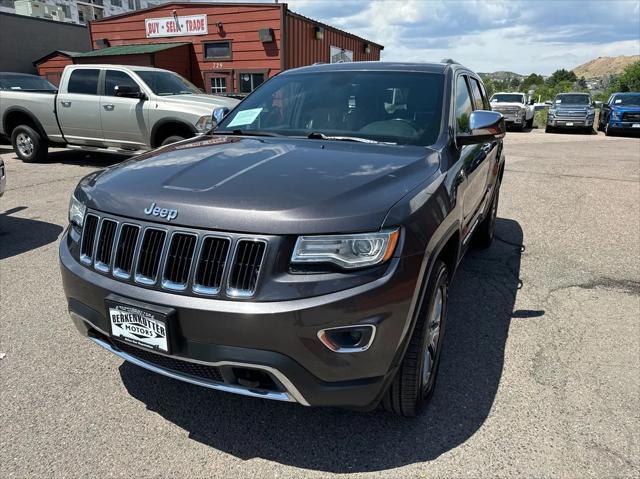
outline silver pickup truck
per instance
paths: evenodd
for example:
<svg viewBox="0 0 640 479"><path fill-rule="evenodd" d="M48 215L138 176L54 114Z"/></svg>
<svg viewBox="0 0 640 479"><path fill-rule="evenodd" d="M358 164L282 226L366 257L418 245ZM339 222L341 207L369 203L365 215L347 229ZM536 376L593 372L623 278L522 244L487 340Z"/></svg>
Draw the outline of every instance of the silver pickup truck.
<svg viewBox="0 0 640 479"><path fill-rule="evenodd" d="M10 138L15 152L24 161L41 161L46 158L48 146L77 146L85 148L106 148L129 151L146 150L194 136L211 128L213 110L220 107L232 109L239 101L235 99L202 94L201 90L177 74L166 70L146 67L114 65L70 65L65 68L58 90L25 91L18 88L0 90L0 135Z"/></svg>

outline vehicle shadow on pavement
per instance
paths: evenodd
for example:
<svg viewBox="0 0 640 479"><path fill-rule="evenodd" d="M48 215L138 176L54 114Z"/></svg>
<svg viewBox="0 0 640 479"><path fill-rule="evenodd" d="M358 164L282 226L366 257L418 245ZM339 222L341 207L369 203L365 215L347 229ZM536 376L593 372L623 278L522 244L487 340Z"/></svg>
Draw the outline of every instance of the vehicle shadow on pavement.
<svg viewBox="0 0 640 479"><path fill-rule="evenodd" d="M18 207L7 211L0 213L0 260L2 260L43 246L57 240L63 228L58 225L37 220L17 217L11 215L28 208L24 207Z"/></svg>
<svg viewBox="0 0 640 479"><path fill-rule="evenodd" d="M507 219L497 219L495 243L486 251L470 250L455 277L450 294L448 323L437 388L430 404L421 416L413 419L400 418L379 410L367 413L336 409L305 408L294 404L273 402L221 393L183 383L146 371L128 363L120 365L121 378L130 394L163 417L189 432L189 438L244 460L260 458L300 468L337 473L379 471L431 460L467 441L483 424L490 412L499 386L503 367L505 346L512 317L519 321L542 315L544 311L512 312L520 284L519 275L523 233L518 222Z"/></svg>
<svg viewBox="0 0 640 479"><path fill-rule="evenodd" d="M91 167L106 167L111 166L131 158L131 156L104 152L98 152L92 151L90 152L78 150L66 150L60 151L49 152L46 163L55 163Z"/></svg>

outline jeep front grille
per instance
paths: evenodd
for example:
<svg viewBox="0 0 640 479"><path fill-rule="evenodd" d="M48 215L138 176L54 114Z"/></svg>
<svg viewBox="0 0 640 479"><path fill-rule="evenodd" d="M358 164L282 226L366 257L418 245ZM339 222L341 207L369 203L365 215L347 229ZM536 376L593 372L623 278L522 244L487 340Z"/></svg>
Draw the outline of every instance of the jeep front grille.
<svg viewBox="0 0 640 479"><path fill-rule="evenodd" d="M118 277L124 279L130 278L131 274L135 250L136 245L140 228L139 226L130 224L123 224L120 231L119 238L116 247L116 253L113 268L113 274Z"/></svg>
<svg viewBox="0 0 640 479"><path fill-rule="evenodd" d="M233 234L216 234L206 231L198 231L165 225L132 221L90 212L85 217L83 233L80 242L80 259L83 264L116 279L146 287L173 291L178 293L211 296L225 296L231 298L248 298L255 295L268 244L267 240L262 238L249 238Z"/></svg>
<svg viewBox="0 0 640 479"><path fill-rule="evenodd" d="M154 284L157 278L157 274L159 269L166 236L166 231L153 228L146 228L140 249L136 272L136 281L145 284Z"/></svg>
<svg viewBox="0 0 640 479"><path fill-rule="evenodd" d="M91 263L93 258L94 245L96 232L98 224L98 216L89 213L85 218L80 251L81 257L81 261L85 263Z"/></svg>
<svg viewBox="0 0 640 479"><path fill-rule="evenodd" d="M253 294L258 278L266 245L263 241L245 240L238 241L228 284L228 294L235 297L240 296L244 296Z"/></svg>
<svg viewBox="0 0 640 479"><path fill-rule="evenodd" d="M183 233L174 233L171 240L165 266L163 280L163 285L168 288L181 290L186 288L190 272L197 239L195 235Z"/></svg>
<svg viewBox="0 0 640 479"><path fill-rule="evenodd" d="M209 236L204 238L202 243L201 252L198 261L194 284L194 290L199 293L204 294L217 294L221 288L224 271L229 249L230 239L214 237Z"/></svg>

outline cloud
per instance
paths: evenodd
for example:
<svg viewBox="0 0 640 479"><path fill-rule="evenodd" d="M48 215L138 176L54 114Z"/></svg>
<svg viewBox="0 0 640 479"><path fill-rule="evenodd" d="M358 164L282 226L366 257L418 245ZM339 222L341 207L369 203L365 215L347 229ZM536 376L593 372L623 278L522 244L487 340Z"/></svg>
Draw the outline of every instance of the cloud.
<svg viewBox="0 0 640 479"><path fill-rule="evenodd" d="M640 54L640 0L602 1L495 1L473 0L460 1L442 0L386 0L370 1L348 0L288 0L289 8L302 14L346 30L385 46L381 59L389 61L438 61L443 58L453 58L478 71L510 70L525 74L533 72L548 74L559 68L571 68L599 56Z"/></svg>

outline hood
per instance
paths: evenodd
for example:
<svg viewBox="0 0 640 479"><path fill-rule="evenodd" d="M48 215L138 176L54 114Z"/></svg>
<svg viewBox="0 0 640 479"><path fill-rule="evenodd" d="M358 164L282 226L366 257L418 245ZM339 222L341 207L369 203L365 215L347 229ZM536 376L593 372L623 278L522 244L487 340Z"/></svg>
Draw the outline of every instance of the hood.
<svg viewBox="0 0 640 479"><path fill-rule="evenodd" d="M166 218L145 215L144 211L153 203L158 207L176 210L177 214L170 224L226 231L265 234L298 234L373 231L379 229L389 209L405 194L439 170L439 156L437 152L425 147L354 143L334 141L281 138L222 136L206 136L168 146L140 156L86 178L80 184L81 192L76 193L86 201L88 207L113 214L151 221L168 222Z"/></svg>
<svg viewBox="0 0 640 479"><path fill-rule="evenodd" d="M200 108L207 113L211 113L215 107L223 107L234 108L239 102L239 100L227 97L203 94L186 94L184 95L169 95L160 97L164 103L165 102L169 104L180 105L190 108Z"/></svg>
<svg viewBox="0 0 640 479"><path fill-rule="evenodd" d="M620 112L640 112L640 106L632 105L614 105L616 104L610 106L613 111Z"/></svg>

